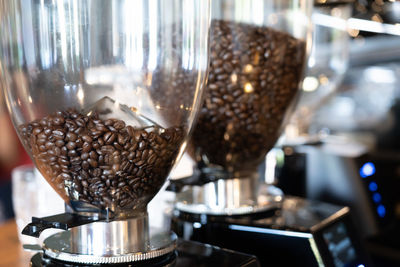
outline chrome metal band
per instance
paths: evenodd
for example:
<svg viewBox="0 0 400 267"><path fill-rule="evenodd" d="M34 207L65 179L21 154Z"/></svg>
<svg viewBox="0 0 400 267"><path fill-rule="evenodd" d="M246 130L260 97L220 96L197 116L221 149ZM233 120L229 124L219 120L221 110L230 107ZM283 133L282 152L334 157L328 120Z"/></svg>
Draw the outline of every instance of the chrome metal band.
<svg viewBox="0 0 400 267"><path fill-rule="evenodd" d="M146 251L149 245L149 239L148 216L146 211L140 216L125 220L106 222L97 222L84 225L70 229L71 237L71 252L79 254L106 256L120 255L129 253Z"/></svg>
<svg viewBox="0 0 400 267"><path fill-rule="evenodd" d="M222 179L208 183L202 186L190 186L177 195L177 201L174 206L179 210L186 212L198 214L221 215L236 215L260 212L279 207L283 199L283 195L282 191L275 187L264 183L260 183L257 176L247 178Z"/></svg>
<svg viewBox="0 0 400 267"><path fill-rule="evenodd" d="M43 246L44 253L51 258L67 262L91 264L106 264L123 263L147 260L171 253L175 250L177 237L173 232L165 233L153 233L148 229L147 214L146 216L138 218L121 221L105 222L97 222L77 227L67 231L60 232L49 237L44 241Z"/></svg>

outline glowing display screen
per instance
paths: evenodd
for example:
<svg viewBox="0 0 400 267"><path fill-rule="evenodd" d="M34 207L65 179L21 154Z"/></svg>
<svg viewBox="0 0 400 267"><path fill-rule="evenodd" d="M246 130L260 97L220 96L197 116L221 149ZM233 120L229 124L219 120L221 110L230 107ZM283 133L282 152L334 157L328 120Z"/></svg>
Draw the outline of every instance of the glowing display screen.
<svg viewBox="0 0 400 267"><path fill-rule="evenodd" d="M350 263L354 262L357 258L356 251L348 234L346 226L342 221L333 225L326 229L323 233L323 237L333 258L335 266L338 267L348 266L352 266Z"/></svg>

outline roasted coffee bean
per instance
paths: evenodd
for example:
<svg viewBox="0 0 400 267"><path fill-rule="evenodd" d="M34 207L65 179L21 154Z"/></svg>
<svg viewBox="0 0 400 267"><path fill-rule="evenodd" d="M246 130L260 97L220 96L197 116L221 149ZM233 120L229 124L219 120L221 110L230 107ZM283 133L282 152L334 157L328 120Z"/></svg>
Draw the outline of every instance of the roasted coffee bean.
<svg viewBox="0 0 400 267"><path fill-rule="evenodd" d="M99 143L100 147L102 147L105 143L105 141L101 138L100 138L96 141Z"/></svg>
<svg viewBox="0 0 400 267"><path fill-rule="evenodd" d="M70 175L67 173L62 173L58 175L57 179L67 180L68 181L72 179Z"/></svg>
<svg viewBox="0 0 400 267"><path fill-rule="evenodd" d="M82 169L87 170L89 169L91 165L87 162L89 161L86 161L86 160L82 162Z"/></svg>
<svg viewBox="0 0 400 267"><path fill-rule="evenodd" d="M61 130L53 130L52 133L55 138L59 140L60 140L64 139L65 133ZM38 138L43 138L41 133L40 135L39 133ZM46 136L43 132L44 138L46 138Z"/></svg>
<svg viewBox="0 0 400 267"><path fill-rule="evenodd" d="M114 155L113 158L113 163L118 164L120 163L121 159L120 155Z"/></svg>
<svg viewBox="0 0 400 267"><path fill-rule="evenodd" d="M93 142L92 145L94 149L98 149L102 146L97 142Z"/></svg>
<svg viewBox="0 0 400 267"><path fill-rule="evenodd" d="M33 129L33 134L36 135L37 135L42 132L42 128L37 127Z"/></svg>
<svg viewBox="0 0 400 267"><path fill-rule="evenodd" d="M139 142L138 147L139 150L144 150L146 145L146 143L144 141L140 141L142 142Z"/></svg>
<svg viewBox="0 0 400 267"><path fill-rule="evenodd" d="M131 126L127 126L127 131L130 137L134 137L135 131L133 127Z"/></svg>
<svg viewBox="0 0 400 267"><path fill-rule="evenodd" d="M92 147L91 143L87 142L84 142L83 146L82 147L82 151L85 153L90 152L92 148Z"/></svg>
<svg viewBox="0 0 400 267"><path fill-rule="evenodd" d="M90 164L91 167L96 168L97 168L98 164L98 162L97 161L90 158L86 161Z"/></svg>
<svg viewBox="0 0 400 267"><path fill-rule="evenodd" d="M91 143L92 143L93 139L88 135L84 135L83 137L82 135L82 139L84 142Z"/></svg>
<svg viewBox="0 0 400 267"><path fill-rule="evenodd" d="M44 132L46 136L48 136L52 133L52 129L48 127L45 127Z"/></svg>
<svg viewBox="0 0 400 267"><path fill-rule="evenodd" d="M82 180L82 182L81 182L83 187L85 187L85 188L89 186L87 185L89 185L87 180Z"/></svg>
<svg viewBox="0 0 400 267"><path fill-rule="evenodd" d="M118 130L120 130L125 127L125 123L123 121L119 120L117 120L113 125L114 128Z"/></svg>
<svg viewBox="0 0 400 267"><path fill-rule="evenodd" d="M114 142L113 145L115 148L122 151L124 149L118 142Z"/></svg>
<svg viewBox="0 0 400 267"><path fill-rule="evenodd" d="M54 150L54 155L59 156L61 155L61 149L58 147L54 147L53 152Z"/></svg>
<svg viewBox="0 0 400 267"><path fill-rule="evenodd" d="M98 160L98 154L94 151L90 151L89 155L92 160Z"/></svg>
<svg viewBox="0 0 400 267"><path fill-rule="evenodd" d="M85 125L85 121L83 119L79 118L75 121L76 123L79 127L84 127Z"/></svg>
<svg viewBox="0 0 400 267"><path fill-rule="evenodd" d="M66 149L72 150L76 148L76 143L71 141L69 142L68 142L66 146L68 148Z"/></svg>
<svg viewBox="0 0 400 267"><path fill-rule="evenodd" d="M115 120L113 119L108 119L103 123L107 126L110 126L114 124L115 122Z"/></svg>
<svg viewBox="0 0 400 267"><path fill-rule="evenodd" d="M109 145L103 145L100 150L103 153L110 154L114 152L115 150L115 148L113 146Z"/></svg>
<svg viewBox="0 0 400 267"><path fill-rule="evenodd" d="M87 160L90 156L88 155L90 154L86 152L81 154L81 159L83 160Z"/></svg>
<svg viewBox="0 0 400 267"><path fill-rule="evenodd" d="M57 147L61 147L65 145L63 144L65 144L63 140L57 140L55 143L55 144Z"/></svg>
<svg viewBox="0 0 400 267"><path fill-rule="evenodd" d="M93 175L94 177L98 177L102 175L102 170L98 168L97 168L93 170Z"/></svg>
<svg viewBox="0 0 400 267"><path fill-rule="evenodd" d="M136 152L135 151L131 151L128 156L127 155L128 160L133 160L135 157Z"/></svg>
<svg viewBox="0 0 400 267"><path fill-rule="evenodd" d="M122 135L123 134L118 134L118 142L121 146L125 145L127 141L127 137Z"/></svg>
<svg viewBox="0 0 400 267"><path fill-rule="evenodd" d="M112 132L108 132L104 134L103 139L104 137L104 142L107 144L112 144L116 138L116 134Z"/></svg>
<svg viewBox="0 0 400 267"><path fill-rule="evenodd" d="M97 114L86 116L74 110L69 109L30 123L18 127L24 143L30 148L39 169L48 179L63 197L73 200L79 200L104 208L121 209L143 204L139 203L143 197L152 195L160 188L170 169L183 140L183 127L174 127L162 130L157 126L146 130L134 128L117 119L101 120ZM156 161L156 155L164 155L162 160ZM113 206L108 206L114 202Z"/></svg>
<svg viewBox="0 0 400 267"><path fill-rule="evenodd" d="M74 157L78 155L78 153L75 149L73 150L69 150L67 154L69 157Z"/></svg>
<svg viewBox="0 0 400 267"><path fill-rule="evenodd" d="M72 132L68 132L66 135L67 141L75 142L77 138L77 135L76 134Z"/></svg>
<svg viewBox="0 0 400 267"><path fill-rule="evenodd" d="M83 144L83 141L81 139L77 139L75 142L77 148L82 148Z"/></svg>

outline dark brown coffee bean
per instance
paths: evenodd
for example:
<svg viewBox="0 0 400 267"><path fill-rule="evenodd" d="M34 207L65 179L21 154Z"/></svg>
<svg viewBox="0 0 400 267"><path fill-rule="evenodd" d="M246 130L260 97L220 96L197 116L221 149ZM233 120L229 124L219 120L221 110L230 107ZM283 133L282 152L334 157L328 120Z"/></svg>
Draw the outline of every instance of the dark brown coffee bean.
<svg viewBox="0 0 400 267"><path fill-rule="evenodd" d="M139 168L136 174L139 178L140 177L144 175L144 173L143 169Z"/></svg>
<svg viewBox="0 0 400 267"><path fill-rule="evenodd" d="M50 136L52 132L52 128L48 127L45 127L44 132L46 136Z"/></svg>
<svg viewBox="0 0 400 267"><path fill-rule="evenodd" d="M114 124L115 121L112 119L108 119L103 123L107 126L110 126Z"/></svg>
<svg viewBox="0 0 400 267"><path fill-rule="evenodd" d="M123 121L119 120L117 120L113 125L114 128L118 130L120 130L125 127L125 123Z"/></svg>
<svg viewBox="0 0 400 267"><path fill-rule="evenodd" d="M133 127L129 125L128 127L127 125L127 131L130 137L134 137L135 131Z"/></svg>
<svg viewBox="0 0 400 267"><path fill-rule="evenodd" d="M82 169L87 170L90 168L90 163L89 165L88 160L87 162L86 160L82 162Z"/></svg>
<svg viewBox="0 0 400 267"><path fill-rule="evenodd" d="M61 155L61 149L59 147L55 147L53 148L54 154L54 155L59 156Z"/></svg>
<svg viewBox="0 0 400 267"><path fill-rule="evenodd" d="M90 133L92 137L97 138L101 136L103 132L98 130L95 128L93 128L90 132Z"/></svg>
<svg viewBox="0 0 400 267"><path fill-rule="evenodd" d="M105 146L102 146L100 150L101 150L101 152L109 154L113 153L115 150L116 149L112 146L108 145L103 145Z"/></svg>
<svg viewBox="0 0 400 267"><path fill-rule="evenodd" d="M113 157L113 161L115 164L119 164L121 160L121 157L118 155L114 155Z"/></svg>
<svg viewBox="0 0 400 267"><path fill-rule="evenodd" d="M98 149L101 147L99 143L97 142L93 142L92 144L93 148L97 150Z"/></svg>
<svg viewBox="0 0 400 267"><path fill-rule="evenodd" d="M68 148L66 149L72 150L76 148L76 146L75 142L70 142L72 141L68 142L66 146Z"/></svg>
<svg viewBox="0 0 400 267"><path fill-rule="evenodd" d="M125 135L119 134L118 135L118 143L122 146L124 146L125 145L127 141L127 137L123 136Z"/></svg>
<svg viewBox="0 0 400 267"><path fill-rule="evenodd" d="M55 145L60 148L61 147L65 145L63 144L65 144L63 140L56 140Z"/></svg>
<svg viewBox="0 0 400 267"><path fill-rule="evenodd" d="M116 173L120 170L120 164L113 164L112 167L113 172Z"/></svg>
<svg viewBox="0 0 400 267"><path fill-rule="evenodd" d="M131 152L130 152L127 158L129 159L127 160L133 160L135 158L135 154L137 154L133 151Z"/></svg>
<svg viewBox="0 0 400 267"><path fill-rule="evenodd" d="M61 155L66 156L67 156L68 152L68 148L67 150L66 146L62 146L64 147L61 147Z"/></svg>
<svg viewBox="0 0 400 267"><path fill-rule="evenodd" d="M87 188L89 184L88 183L86 180L82 180L82 182L81 182L83 187Z"/></svg>
<svg viewBox="0 0 400 267"><path fill-rule="evenodd" d="M100 147L102 147L105 143L105 141L101 138L100 138L96 141L99 143Z"/></svg>
<svg viewBox="0 0 400 267"><path fill-rule="evenodd" d="M86 126L85 125L85 121L81 118L79 118L75 121L77 125L77 126L82 127Z"/></svg>
<svg viewBox="0 0 400 267"><path fill-rule="evenodd" d="M144 143L146 142L143 141L139 142L138 147L138 148L140 151L145 149L146 144Z"/></svg>
<svg viewBox="0 0 400 267"><path fill-rule="evenodd" d="M72 177L67 173L62 173L56 178L59 179L60 179L68 181L72 180Z"/></svg>
<svg viewBox="0 0 400 267"><path fill-rule="evenodd" d="M95 151L91 151L89 154L90 158L93 160L98 160L98 155Z"/></svg>
<svg viewBox="0 0 400 267"><path fill-rule="evenodd" d="M145 160L141 160L137 162L134 164L137 166L142 166L145 162Z"/></svg>
<svg viewBox="0 0 400 267"><path fill-rule="evenodd" d="M90 156L88 155L90 154L86 152L81 154L81 159L83 160L87 160Z"/></svg>
<svg viewBox="0 0 400 267"><path fill-rule="evenodd" d="M96 168L95 170L94 168L93 175L94 177L98 177L102 175L102 170L98 168Z"/></svg>
<svg viewBox="0 0 400 267"><path fill-rule="evenodd" d="M66 138L68 141L75 142L77 138L77 135L75 133L69 132L66 134Z"/></svg>
<svg viewBox="0 0 400 267"><path fill-rule="evenodd" d="M64 139L65 133L63 131L59 130L53 130L52 133L55 138L59 140L60 140ZM38 137L41 138L40 134L39 133ZM43 134L45 135L44 132Z"/></svg>
<svg viewBox="0 0 400 267"><path fill-rule="evenodd" d="M98 157L98 161L101 165L104 164L104 156L100 154Z"/></svg>
<svg viewBox="0 0 400 267"><path fill-rule="evenodd" d="M128 161L124 161L123 163L122 161L121 167L122 171L126 172L129 168L130 167L130 163Z"/></svg>
<svg viewBox="0 0 400 267"><path fill-rule="evenodd" d="M123 151L121 150L125 150L124 149L121 145L120 146L118 142L114 142L112 145L117 149Z"/></svg>
<svg viewBox="0 0 400 267"><path fill-rule="evenodd" d="M47 150L51 150L55 145L54 143L49 141L50 142L46 142L45 145L45 146Z"/></svg>
<svg viewBox="0 0 400 267"><path fill-rule="evenodd" d="M87 135L83 135L85 136L82 136L82 139L83 141L88 143L92 143L93 141L91 137Z"/></svg>
<svg viewBox="0 0 400 267"><path fill-rule="evenodd" d="M107 129L104 124L101 123L97 123L96 125L96 129L101 132L106 132L107 130Z"/></svg>
<svg viewBox="0 0 400 267"><path fill-rule="evenodd" d="M151 165L155 162L156 158L157 158L155 154L152 154L152 156L151 154L147 160L147 162L150 166Z"/></svg>
<svg viewBox="0 0 400 267"><path fill-rule="evenodd" d="M69 157L75 157L79 154L78 153L75 149L73 150L69 150L67 154Z"/></svg>
<svg viewBox="0 0 400 267"><path fill-rule="evenodd" d="M37 127L33 129L33 134L36 135L37 135L42 132L42 128Z"/></svg>
<svg viewBox="0 0 400 267"><path fill-rule="evenodd" d="M113 174L113 171L109 169L105 169L104 171L103 169L103 175L108 176ZM106 167L109 168L109 166Z"/></svg>
<svg viewBox="0 0 400 267"><path fill-rule="evenodd" d="M82 147L82 152L86 153L90 152L92 148L91 143L85 142Z"/></svg>
<svg viewBox="0 0 400 267"><path fill-rule="evenodd" d="M96 168L97 168L98 164L99 163L95 160L91 158L90 157L87 161L90 165L91 167Z"/></svg>
<svg viewBox="0 0 400 267"><path fill-rule="evenodd" d="M134 136L133 136L137 143L138 142L140 141L142 137L140 131L135 131L134 134Z"/></svg>
<svg viewBox="0 0 400 267"><path fill-rule="evenodd" d="M81 193L82 191L82 187L80 183L76 183L74 184L74 188L77 192Z"/></svg>
<svg viewBox="0 0 400 267"><path fill-rule="evenodd" d="M104 134L103 138L105 143L108 144L112 144L116 138L116 134L112 132L108 132Z"/></svg>

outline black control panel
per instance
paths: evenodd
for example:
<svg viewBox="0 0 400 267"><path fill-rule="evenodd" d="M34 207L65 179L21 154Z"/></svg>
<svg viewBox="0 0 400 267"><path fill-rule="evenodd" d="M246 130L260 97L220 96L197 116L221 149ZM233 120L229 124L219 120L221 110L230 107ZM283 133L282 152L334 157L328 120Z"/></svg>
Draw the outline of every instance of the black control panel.
<svg viewBox="0 0 400 267"><path fill-rule="evenodd" d="M172 229L181 237L215 245L255 255L259 258L262 266L333 266L344 266L359 267L370 266L370 262L350 216L349 208L316 201L309 201L301 198L286 196L281 209L277 209L266 214L257 214L246 216L210 216L191 214L177 210L175 210L172 222Z"/></svg>

